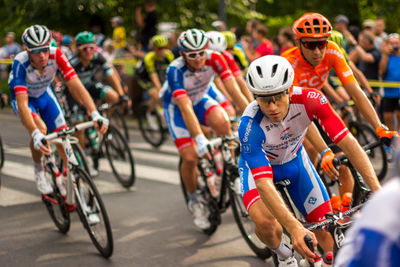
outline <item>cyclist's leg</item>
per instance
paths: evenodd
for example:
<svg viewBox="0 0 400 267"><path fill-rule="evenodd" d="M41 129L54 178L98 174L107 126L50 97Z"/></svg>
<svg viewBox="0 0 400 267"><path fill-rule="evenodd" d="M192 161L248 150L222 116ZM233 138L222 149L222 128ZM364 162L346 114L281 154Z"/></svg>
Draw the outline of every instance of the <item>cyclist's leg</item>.
<svg viewBox="0 0 400 267"><path fill-rule="evenodd" d="M148 91L148 95L150 96L149 103L149 108L152 112L153 111L157 108L159 102L159 98L158 91L155 87L151 87Z"/></svg>
<svg viewBox="0 0 400 267"><path fill-rule="evenodd" d="M233 118L236 116L236 112L230 101L221 93L215 85L216 84L212 84L209 89L207 94L213 99L221 105L227 113L229 117L229 118Z"/></svg>
<svg viewBox="0 0 400 267"><path fill-rule="evenodd" d="M267 246L275 251L281 259L285 259L291 257L291 250L282 244L282 227L267 208L261 199L258 192L252 175L250 170L241 156L239 159L239 171L242 187L242 195L244 204L251 218L255 225L255 232L258 238Z"/></svg>
<svg viewBox="0 0 400 267"><path fill-rule="evenodd" d="M329 199L329 196L324 186L308 156L304 148L301 147L297 153L297 157L293 160L283 165L274 166L274 175L276 179L287 178L288 170L292 170L290 177L292 183L287 188L292 199L297 208L304 216L308 222L319 222L325 219L324 215L328 212L332 212ZM333 251L333 239L327 231L315 231L316 236L324 252Z"/></svg>

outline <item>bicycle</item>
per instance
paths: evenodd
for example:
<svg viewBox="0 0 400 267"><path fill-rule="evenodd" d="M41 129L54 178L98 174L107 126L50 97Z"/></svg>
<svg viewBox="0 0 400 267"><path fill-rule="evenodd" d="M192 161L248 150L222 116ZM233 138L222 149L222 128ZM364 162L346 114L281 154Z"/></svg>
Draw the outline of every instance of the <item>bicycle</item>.
<svg viewBox="0 0 400 267"><path fill-rule="evenodd" d="M346 229L351 225L353 215L359 211L370 196L371 192L366 185L363 179L348 159L345 154L335 157L334 165L337 169L341 165L346 165L349 169L354 178L355 182L352 195L353 196L347 211L336 213L329 213L325 214L326 220L322 222L314 223L308 223L303 216L294 205L286 188L292 183L289 178L282 179L279 181L275 182L275 186L280 193L285 203L289 209L302 224L306 228L311 231L318 229L323 229L331 233L334 243L333 255L335 255L344 242ZM378 141L376 142L370 143L362 147L368 155L371 151L382 143ZM287 243L291 243L289 234L284 230L282 239ZM278 261L275 253L273 256L275 266L278 266ZM302 258L296 251L295 256L298 260ZM313 252L312 240L309 247ZM325 176L321 176L322 181L325 183ZM331 195L331 191L327 188L329 194ZM311 262L309 266L314 266Z"/></svg>
<svg viewBox="0 0 400 267"><path fill-rule="evenodd" d="M89 155L92 157L95 169L98 169L100 159L106 156L112 171L117 180L126 188L129 188L134 185L136 178L135 174L134 159L132 153L126 140L123 135L114 125L110 124L107 133L103 136L94 137L98 144L94 145L92 138L87 129L85 132L86 139L85 137L86 144L85 146L89 152ZM116 104L108 104L104 103L97 109L103 116L106 112Z"/></svg>
<svg viewBox="0 0 400 267"><path fill-rule="evenodd" d="M45 168L46 179L47 177L53 186L53 193L46 195L42 194L42 200L48 210L51 218L61 233L67 233L70 228L70 212L74 210L74 203L81 222L88 233L94 245L103 257L108 258L113 254L113 237L110 222L104 205L100 195L95 185L88 174L79 164L73 152L72 144L77 142L76 138L72 136L74 132L94 126L93 121L88 122L82 123L62 131L49 134L45 138L50 144L51 153L43 157L43 165ZM56 152L52 144L62 144L68 159L66 197L62 196L56 182L56 175L60 175L55 160L55 156Z"/></svg>
<svg viewBox="0 0 400 267"><path fill-rule="evenodd" d="M137 116L139 129L145 141L147 142L155 148L159 147L163 144L166 139L168 135L168 130L162 117L160 113L157 108L152 111L149 110L149 106L145 103L141 103L138 109Z"/></svg>
<svg viewBox="0 0 400 267"><path fill-rule="evenodd" d="M213 196L207 184L207 177L209 173L217 173L214 156L211 161L201 158L198 163L199 175L198 190L202 198L203 204L208 208L209 218L211 225L209 229L203 230L204 233L210 235L214 233L221 222L221 214L226 211L229 206L231 206L234 218L241 234L248 245L259 258L266 259L272 256L271 250L263 243L259 240L255 233L254 225L243 203L240 186L240 180L238 168L238 161L240 153L240 144L237 137L218 137L210 140L211 145L222 153L223 167L221 175L221 186L217 197ZM187 193L181 175L181 186L186 204L188 200Z"/></svg>

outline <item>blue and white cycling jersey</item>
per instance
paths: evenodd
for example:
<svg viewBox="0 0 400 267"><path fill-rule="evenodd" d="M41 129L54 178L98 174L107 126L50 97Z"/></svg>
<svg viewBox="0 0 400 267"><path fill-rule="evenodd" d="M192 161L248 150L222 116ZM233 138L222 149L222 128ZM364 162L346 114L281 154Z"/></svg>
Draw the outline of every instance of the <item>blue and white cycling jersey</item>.
<svg viewBox="0 0 400 267"><path fill-rule="evenodd" d="M260 198L254 180L265 178L277 179L288 178L292 180L292 184L288 189L297 207L306 217L307 221L319 221L323 219L323 215L330 210L328 195L306 153L302 147L302 143L307 130L313 119L317 119L332 140L337 143L349 133L340 117L335 113L324 95L317 90L298 87L293 87L288 114L281 122L272 122L263 114L256 100L249 104L242 116L239 127L239 136L241 144L241 153L239 167L242 183L242 194L247 209Z"/></svg>
<svg viewBox="0 0 400 267"><path fill-rule="evenodd" d="M400 177L395 177L385 185L367 202L351 227L346 233L346 239L335 260L335 267L396 267L400 266Z"/></svg>

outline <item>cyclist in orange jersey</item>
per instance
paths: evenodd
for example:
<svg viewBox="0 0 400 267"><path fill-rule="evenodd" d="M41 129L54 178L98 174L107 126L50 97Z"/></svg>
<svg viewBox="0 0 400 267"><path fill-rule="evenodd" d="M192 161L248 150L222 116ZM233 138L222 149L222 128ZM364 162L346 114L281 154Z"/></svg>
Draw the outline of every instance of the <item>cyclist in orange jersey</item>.
<svg viewBox="0 0 400 267"><path fill-rule="evenodd" d="M295 36L296 47L288 50L281 54L292 64L295 72L295 76L293 84L304 87L313 87L321 90L329 75L329 71L333 68L344 87L351 97L362 114L376 130L377 135L388 144L394 135L398 135L396 131L390 131L386 126L382 124L376 112L367 97L359 86L340 49L334 42L328 41L328 37L332 34L332 27L329 21L323 15L316 13L307 13L295 21L292 28ZM303 142L306 148L312 161L315 162L317 157L317 151L307 142ZM342 179L343 186L342 191L352 191L353 184L352 179ZM342 168L341 174L345 176L346 169ZM333 151L329 152L333 157Z"/></svg>

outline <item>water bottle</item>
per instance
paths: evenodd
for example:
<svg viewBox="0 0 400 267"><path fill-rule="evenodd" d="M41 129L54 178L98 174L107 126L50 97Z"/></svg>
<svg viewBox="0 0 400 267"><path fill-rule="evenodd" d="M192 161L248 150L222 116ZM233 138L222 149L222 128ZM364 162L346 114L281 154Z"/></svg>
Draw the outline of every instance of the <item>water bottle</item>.
<svg viewBox="0 0 400 267"><path fill-rule="evenodd" d="M329 267L333 266L333 254L332 252L328 252L324 254L323 259L323 266L325 267Z"/></svg>
<svg viewBox="0 0 400 267"><path fill-rule="evenodd" d="M93 128L89 130L89 135L88 133L90 141L94 149L97 149L99 146L98 134L97 131Z"/></svg>
<svg viewBox="0 0 400 267"><path fill-rule="evenodd" d="M216 150L214 154L215 155L213 155L217 173L215 176L215 190L219 193L221 188L222 180L222 175L224 164L224 160L222 154L219 150Z"/></svg>
<svg viewBox="0 0 400 267"><path fill-rule="evenodd" d="M217 177L219 176L214 173L210 172L209 172L207 176L207 184L209 189L212 196L216 198L219 196L219 190L217 190L216 185L215 185Z"/></svg>
<svg viewBox="0 0 400 267"><path fill-rule="evenodd" d="M340 210L341 212L341 201L342 203L340 195L337 195L333 194L330 200L333 212L335 213L339 213Z"/></svg>
<svg viewBox="0 0 400 267"><path fill-rule="evenodd" d="M349 208L350 203L352 198L352 193L348 192L347 192L345 193L344 193L342 197L341 210L342 213L348 210Z"/></svg>

